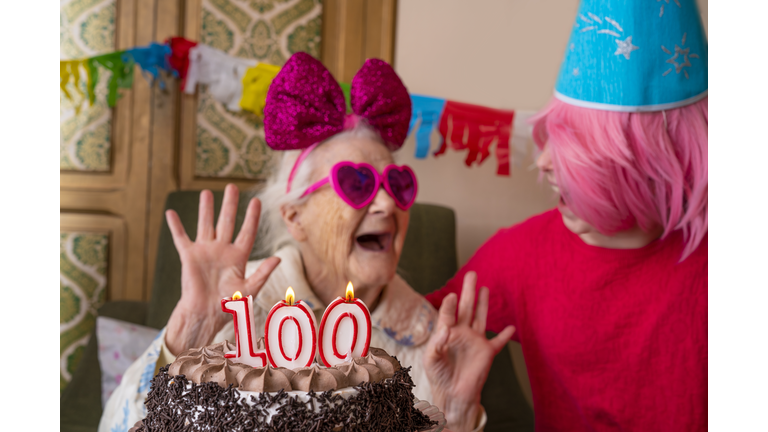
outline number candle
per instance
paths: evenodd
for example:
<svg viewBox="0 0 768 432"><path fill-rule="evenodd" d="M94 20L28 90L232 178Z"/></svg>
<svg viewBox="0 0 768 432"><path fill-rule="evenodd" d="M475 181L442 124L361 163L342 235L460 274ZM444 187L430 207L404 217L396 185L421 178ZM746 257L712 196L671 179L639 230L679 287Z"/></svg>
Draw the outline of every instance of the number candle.
<svg viewBox="0 0 768 432"><path fill-rule="evenodd" d="M353 285L349 281L346 291L346 298L339 297L331 303L325 311L319 328L319 355L324 364L329 367L348 361L352 358L367 356L371 335L371 322L369 310L361 300L355 299Z"/></svg>
<svg viewBox="0 0 768 432"><path fill-rule="evenodd" d="M229 352L225 353L225 357L231 359L235 362L242 363L255 367L262 367L266 366L267 357L264 350L255 350L255 327L252 317L253 301L251 295L244 297L238 290L231 298L223 298L221 301L222 310L233 315L237 349L236 352Z"/></svg>
<svg viewBox="0 0 768 432"><path fill-rule="evenodd" d="M310 366L314 359L317 345L316 336L317 325L313 312L306 302L302 301L295 302L295 295L293 290L290 286L286 292L286 299L275 304L269 312L265 325L265 343L266 351L270 364L274 367L284 367L292 369Z"/></svg>

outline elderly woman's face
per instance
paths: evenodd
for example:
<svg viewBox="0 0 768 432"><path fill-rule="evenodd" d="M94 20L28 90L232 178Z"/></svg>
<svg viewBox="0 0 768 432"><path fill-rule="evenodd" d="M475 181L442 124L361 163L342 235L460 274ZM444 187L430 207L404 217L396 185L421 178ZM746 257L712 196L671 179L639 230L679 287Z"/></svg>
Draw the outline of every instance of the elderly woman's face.
<svg viewBox="0 0 768 432"><path fill-rule="evenodd" d="M365 290L383 286L394 277L404 241L409 219L408 212L398 208L390 195L381 186L373 200L368 206L358 210L345 203L329 185L322 187L311 195L304 205L297 209L305 237L306 244L317 259L327 267L325 271L334 273L329 275L339 279L353 281L356 289ZM365 162L373 166L381 173L386 166L393 163L392 156L385 146L368 138L348 136L329 141L315 149L312 156L315 168L310 177L311 184L329 175L332 166L341 161Z"/></svg>

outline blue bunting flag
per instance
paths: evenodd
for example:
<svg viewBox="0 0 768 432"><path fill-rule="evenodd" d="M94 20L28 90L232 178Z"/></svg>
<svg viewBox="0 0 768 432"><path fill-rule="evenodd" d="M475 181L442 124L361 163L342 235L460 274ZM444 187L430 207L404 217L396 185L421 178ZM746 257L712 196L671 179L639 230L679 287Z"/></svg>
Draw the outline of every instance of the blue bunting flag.
<svg viewBox="0 0 768 432"><path fill-rule="evenodd" d="M412 116L409 128L409 133L412 131L419 117L421 122L416 133L416 148L415 157L419 159L423 159L427 157L430 147L430 136L433 130L439 122L446 100L437 98L419 95L411 94L412 106Z"/></svg>

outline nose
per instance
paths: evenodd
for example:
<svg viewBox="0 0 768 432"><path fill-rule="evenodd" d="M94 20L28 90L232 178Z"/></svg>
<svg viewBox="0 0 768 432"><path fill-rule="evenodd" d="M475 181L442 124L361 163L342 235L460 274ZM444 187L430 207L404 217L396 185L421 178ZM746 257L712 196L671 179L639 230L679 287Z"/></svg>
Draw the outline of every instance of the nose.
<svg viewBox="0 0 768 432"><path fill-rule="evenodd" d="M544 148L539 156L536 161L536 164L539 170L545 173L553 172L553 165L550 150L548 144L545 144Z"/></svg>
<svg viewBox="0 0 768 432"><path fill-rule="evenodd" d="M388 194L383 185L380 186L374 199L369 206L368 212L372 214L376 214L384 216L388 216L394 212L396 205L394 199Z"/></svg>

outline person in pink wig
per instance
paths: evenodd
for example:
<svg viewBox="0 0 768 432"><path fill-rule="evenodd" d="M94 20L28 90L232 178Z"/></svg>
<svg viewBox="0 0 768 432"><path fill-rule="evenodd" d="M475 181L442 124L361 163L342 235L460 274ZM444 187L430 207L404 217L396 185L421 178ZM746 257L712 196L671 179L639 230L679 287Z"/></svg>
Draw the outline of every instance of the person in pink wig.
<svg viewBox="0 0 768 432"><path fill-rule="evenodd" d="M487 304L487 328L495 333L514 325L512 339L522 344L533 393L536 431L678 431L707 430L708 311L708 161L707 43L694 0L681 0L672 4L617 0L585 0L581 3L552 101L532 120L535 144L541 149L537 167L560 197L558 207L499 232L489 239L444 288L426 297L439 311L438 325L422 359L433 383L433 403L470 420L478 406L482 382L473 382L451 369L453 358L463 358L461 324L470 320L468 304ZM454 397L460 386L466 397ZM465 313L454 314L458 302ZM454 389L452 398L441 389Z"/></svg>

